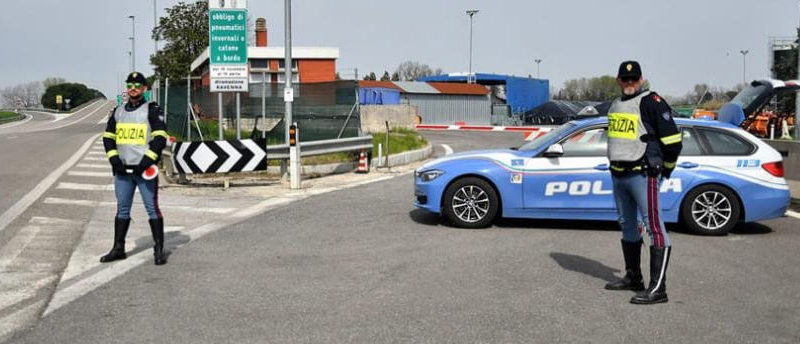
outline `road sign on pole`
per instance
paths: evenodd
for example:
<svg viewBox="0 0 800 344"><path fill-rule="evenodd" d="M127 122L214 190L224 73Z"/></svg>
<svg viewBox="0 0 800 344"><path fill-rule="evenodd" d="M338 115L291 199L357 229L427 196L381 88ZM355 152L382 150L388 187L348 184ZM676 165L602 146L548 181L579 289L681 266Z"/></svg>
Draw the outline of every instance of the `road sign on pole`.
<svg viewBox="0 0 800 344"><path fill-rule="evenodd" d="M209 57L211 92L249 92L249 73L247 61L247 6L245 0L211 0L209 4Z"/></svg>

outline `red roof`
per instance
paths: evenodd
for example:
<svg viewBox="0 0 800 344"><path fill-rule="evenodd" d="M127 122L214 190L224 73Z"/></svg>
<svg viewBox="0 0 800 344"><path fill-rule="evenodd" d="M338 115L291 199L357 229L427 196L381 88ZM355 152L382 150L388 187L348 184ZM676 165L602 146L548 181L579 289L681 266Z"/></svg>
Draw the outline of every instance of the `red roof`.
<svg viewBox="0 0 800 344"><path fill-rule="evenodd" d="M439 91L443 94L451 94L474 95L485 95L489 93L489 90L484 86L477 84L452 83L440 82L429 82L428 84L433 87Z"/></svg>
<svg viewBox="0 0 800 344"><path fill-rule="evenodd" d="M425 83L441 93L439 94L464 95L485 95L489 93L489 91L487 87L477 84L452 83L442 82L429 82ZM360 88L385 88L398 90L402 93L406 93L406 90L400 87L392 81L383 81L361 80L357 82Z"/></svg>
<svg viewBox="0 0 800 344"><path fill-rule="evenodd" d="M390 81L383 81L365 80L361 80L357 82L360 88L383 88L396 89L402 92L403 90L392 82Z"/></svg>

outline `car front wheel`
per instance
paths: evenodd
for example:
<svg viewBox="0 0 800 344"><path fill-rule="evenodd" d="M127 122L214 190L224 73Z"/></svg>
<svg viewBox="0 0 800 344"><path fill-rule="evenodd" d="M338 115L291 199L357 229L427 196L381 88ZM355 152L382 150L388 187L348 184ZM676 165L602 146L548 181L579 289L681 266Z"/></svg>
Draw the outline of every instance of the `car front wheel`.
<svg viewBox="0 0 800 344"><path fill-rule="evenodd" d="M704 235L723 235L727 233L737 224L740 217L741 211L740 205L737 197L731 190L725 187L717 185L705 185L697 188L688 193L682 204L681 209L682 219L685 225L695 232Z"/></svg>
<svg viewBox="0 0 800 344"><path fill-rule="evenodd" d="M466 228L484 228L491 224L497 214L499 207L499 199L497 193L491 184L482 179L474 177L468 177L459 179L454 182L446 189L443 200L443 212L447 219L451 221L455 226Z"/></svg>

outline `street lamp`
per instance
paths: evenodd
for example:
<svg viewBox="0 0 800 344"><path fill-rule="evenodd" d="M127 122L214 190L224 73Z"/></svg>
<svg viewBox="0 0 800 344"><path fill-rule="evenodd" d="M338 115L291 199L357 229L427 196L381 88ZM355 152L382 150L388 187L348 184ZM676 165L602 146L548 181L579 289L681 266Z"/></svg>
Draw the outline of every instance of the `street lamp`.
<svg viewBox="0 0 800 344"><path fill-rule="evenodd" d="M746 84L746 56L749 51L750 50L740 50L741 55L742 53L743 59L743 84L747 85Z"/></svg>
<svg viewBox="0 0 800 344"><path fill-rule="evenodd" d="M536 62L537 66L537 79L541 78L540 77L539 69L539 65L542 61L542 59L535 59L534 61Z"/></svg>
<svg viewBox="0 0 800 344"><path fill-rule="evenodd" d="M132 51L129 50L128 52L129 58L129 67L132 72L133 70L133 66Z"/></svg>
<svg viewBox="0 0 800 344"><path fill-rule="evenodd" d="M472 69L472 32L473 16L479 12L479 10L473 10L467 10L466 13L469 16L470 20L470 28L469 61L469 71L467 81L469 83L474 83L475 81L474 74L473 76Z"/></svg>
<svg viewBox="0 0 800 344"><path fill-rule="evenodd" d="M132 61L131 66L132 64L132 72L136 70L135 65L135 16L132 15L127 17L130 18L132 22L132 33L130 38L131 42L131 49L132 55L131 57Z"/></svg>

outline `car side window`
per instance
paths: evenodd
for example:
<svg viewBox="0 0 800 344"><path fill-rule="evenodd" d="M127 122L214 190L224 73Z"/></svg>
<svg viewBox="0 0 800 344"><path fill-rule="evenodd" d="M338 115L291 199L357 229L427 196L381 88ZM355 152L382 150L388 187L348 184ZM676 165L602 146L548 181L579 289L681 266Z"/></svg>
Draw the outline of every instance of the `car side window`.
<svg viewBox="0 0 800 344"><path fill-rule="evenodd" d="M607 132L606 128L595 128L576 133L561 142L564 152L563 157L588 157L607 156Z"/></svg>
<svg viewBox="0 0 800 344"><path fill-rule="evenodd" d="M682 134L682 148L680 154L682 156L698 156L703 155L698 140L697 135L694 130L690 128L685 127L681 128Z"/></svg>
<svg viewBox="0 0 800 344"><path fill-rule="evenodd" d="M706 139L710 150L711 155L750 155L756 147L735 135L718 130L698 129Z"/></svg>

